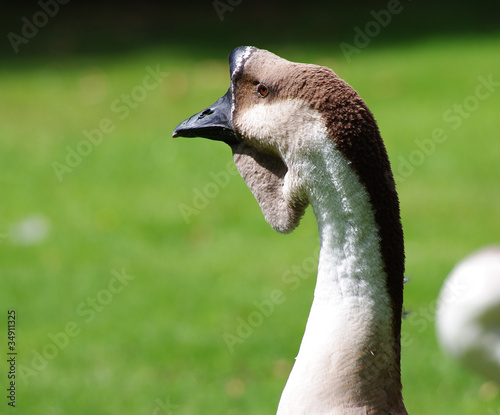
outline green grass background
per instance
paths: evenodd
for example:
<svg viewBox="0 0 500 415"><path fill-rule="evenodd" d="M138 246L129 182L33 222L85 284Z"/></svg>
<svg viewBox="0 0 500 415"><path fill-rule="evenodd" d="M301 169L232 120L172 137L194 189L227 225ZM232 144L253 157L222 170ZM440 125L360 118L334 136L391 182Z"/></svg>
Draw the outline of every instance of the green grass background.
<svg viewBox="0 0 500 415"><path fill-rule="evenodd" d="M171 139L171 133L176 124L215 101L228 87L227 51L206 59L170 46L108 57L87 55L53 60L10 61L0 67L0 145L2 198L0 203L1 327L5 330L8 308L17 311L17 407L21 414L189 414L202 413L225 414L274 413L304 330L315 281L315 270L310 270L319 244L315 220L309 208L301 226L291 235L278 235L265 222L257 204L239 176L227 172L228 183L214 188L212 174L226 172L231 153L225 145L201 139ZM407 44L364 49L348 63L336 45L260 45L290 60L328 65L360 92L378 120L398 181L406 245L408 283L405 290L405 308L413 313L403 324L402 373L406 406L411 414L500 414L499 391L440 352L434 333L435 302L442 282L456 262L478 247L499 242L500 216L498 118L500 107L500 86L471 113L456 130L442 118L444 113L474 94L479 75L500 82L500 36L426 39ZM97 128L103 118L111 119L115 128L71 171L58 180L51 163L65 163L68 145L74 149L85 138L81 130ZM274 290L281 290L286 300L231 352L224 341L224 333L235 333L240 319L246 320ZM157 67L169 74L121 121L111 103L142 83L147 67ZM135 277L87 322L77 308L107 287L116 269ZM21 245L13 239L15 224L35 215L51 224L47 237L37 244ZM401 164L419 149L417 140L430 140L436 127L445 130L449 138L435 147L407 178L397 174ZM63 333L68 322L74 322L80 331L40 370L33 369L33 358L53 343L49 336ZM179 206L194 206L196 193L211 192L204 206L185 220ZM305 277L295 292L282 277L299 266ZM3 391L7 387L5 354L0 363ZM7 352L5 336L0 349ZM33 370L22 376L21 367Z"/></svg>

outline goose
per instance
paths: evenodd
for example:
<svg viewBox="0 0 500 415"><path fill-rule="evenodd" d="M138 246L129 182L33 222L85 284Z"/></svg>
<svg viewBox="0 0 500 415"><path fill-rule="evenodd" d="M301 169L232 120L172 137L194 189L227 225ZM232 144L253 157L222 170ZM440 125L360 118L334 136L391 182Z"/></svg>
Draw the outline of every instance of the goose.
<svg viewBox="0 0 500 415"><path fill-rule="evenodd" d="M436 314L436 328L438 341L442 349L469 369L476 372L500 385L500 246L488 246L475 251L460 261L453 269L443 284L438 299Z"/></svg>
<svg viewBox="0 0 500 415"><path fill-rule="evenodd" d="M295 362L280 399L277 411L278 415L313 414L355 415L360 414L407 414L402 397L400 362L400 346L404 269L404 245L398 198L387 154L374 117L358 94L329 68L310 64L294 63L265 50L249 46L235 48L229 55L230 85L226 93L209 107L180 123L173 132L173 137L201 137L224 142L230 146L237 169L256 199L267 222L278 232L288 233L296 228L307 206L311 205L317 219L320 241L318 272L313 301L303 337Z"/></svg>

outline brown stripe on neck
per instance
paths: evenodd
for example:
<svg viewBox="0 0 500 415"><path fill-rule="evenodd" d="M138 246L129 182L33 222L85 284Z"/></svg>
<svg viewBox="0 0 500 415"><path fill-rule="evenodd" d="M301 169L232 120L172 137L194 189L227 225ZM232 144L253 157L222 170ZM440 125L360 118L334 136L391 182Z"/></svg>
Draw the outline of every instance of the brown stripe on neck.
<svg viewBox="0 0 500 415"><path fill-rule="evenodd" d="M324 115L331 137L335 140L337 147L352 164L362 183L367 190L375 213L375 219L379 228L380 244L381 253L387 276L387 288L392 301L394 317L393 326L395 336L399 344L403 298L404 261L404 249L403 232L400 217L399 201L387 153L374 118L364 102L354 90L341 79L336 78L336 87L328 99L321 101L317 109Z"/></svg>
<svg viewBox="0 0 500 415"><path fill-rule="evenodd" d="M352 164L362 183L367 190L374 210L380 241L380 249L385 271L387 276L386 285L390 297L393 314L392 327L394 340L392 344L397 361L397 367L400 372L400 357L401 353L400 342L403 299L404 267L405 258L403 232L400 216L399 201L386 149L381 137L375 120L365 103L353 89L344 81L337 78L335 91L330 98L322 102L318 109L324 114L331 137L335 140L337 147ZM397 390L401 390L400 379L397 379L398 385Z"/></svg>
<svg viewBox="0 0 500 415"><path fill-rule="evenodd" d="M372 114L358 94L345 82L332 73L334 77L329 76L331 85L328 95L321 100L315 100L315 106L323 115L330 133L338 148L352 164L362 183L367 190L375 213L375 219L379 229L381 253L387 277L387 289L392 302L393 314L393 330L397 355L401 354L399 349L403 296L404 262L404 247L403 232L400 217L399 201L387 153L375 120Z"/></svg>

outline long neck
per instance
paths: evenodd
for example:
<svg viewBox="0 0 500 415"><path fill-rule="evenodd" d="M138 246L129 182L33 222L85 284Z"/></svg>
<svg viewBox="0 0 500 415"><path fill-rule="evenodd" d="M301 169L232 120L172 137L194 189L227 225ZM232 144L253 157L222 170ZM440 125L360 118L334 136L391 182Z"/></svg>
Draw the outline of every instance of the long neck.
<svg viewBox="0 0 500 415"><path fill-rule="evenodd" d="M297 359L281 399L278 414L324 413L329 414L406 414L401 398L401 389L399 365L399 339L395 338L393 327L393 314L380 247L380 241L378 229L368 193L342 154L334 149L323 150L302 161L300 167L311 204L317 217L321 246L317 282L313 303Z"/></svg>

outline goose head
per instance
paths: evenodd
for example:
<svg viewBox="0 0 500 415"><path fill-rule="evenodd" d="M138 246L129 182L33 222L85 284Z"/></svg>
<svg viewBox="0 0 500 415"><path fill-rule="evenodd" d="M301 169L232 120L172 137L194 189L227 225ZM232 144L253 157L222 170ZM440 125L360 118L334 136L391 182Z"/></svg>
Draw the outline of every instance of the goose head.
<svg viewBox="0 0 500 415"><path fill-rule="evenodd" d="M306 140L317 137L309 132L313 124L317 124L319 113L311 116L313 108L323 115L328 112L326 100L332 100L330 82L335 75L330 69L320 66L290 62L268 51L250 47L238 47L229 54L229 62L231 83L226 94L209 107L179 124L174 131L173 136L193 137L197 136L225 142L233 147L242 142L262 153L279 158L286 164L288 155L311 147L313 143ZM325 119L321 122L324 126L329 121Z"/></svg>
<svg viewBox="0 0 500 415"><path fill-rule="evenodd" d="M327 67L291 62L263 49L247 46L235 48L229 55L230 85L225 95L209 107L180 123L173 132L173 137L203 137L224 142L231 147L237 168L257 200L267 221L276 231L290 233L298 224L309 202L308 188L312 184L305 182L304 161L308 160L313 165L321 153L335 153L349 165L351 177L339 177L330 184L336 189L346 181L359 180L368 194L380 236L382 255L390 278L397 280L395 292L397 308L403 305L401 291L404 269L404 251L398 199L387 154L373 115L356 91ZM324 173L318 167L312 175L320 176Z"/></svg>

